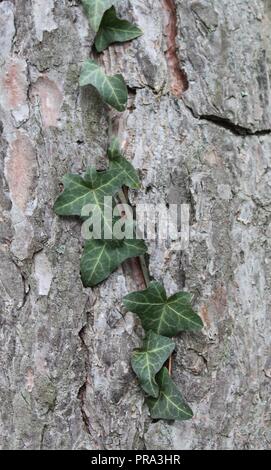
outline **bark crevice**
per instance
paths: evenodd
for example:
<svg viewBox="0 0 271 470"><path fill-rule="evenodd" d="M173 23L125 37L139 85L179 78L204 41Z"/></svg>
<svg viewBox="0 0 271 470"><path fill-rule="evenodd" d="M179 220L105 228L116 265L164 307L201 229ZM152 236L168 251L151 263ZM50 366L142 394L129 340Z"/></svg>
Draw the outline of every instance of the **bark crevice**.
<svg viewBox="0 0 271 470"><path fill-rule="evenodd" d="M231 121L230 119L215 115L211 114L196 114L192 107L190 106L183 100L186 107L191 113L196 120L203 121L213 124L225 130L229 131L233 134L237 136L249 137L250 136L263 136L271 134L271 129L262 129L254 131L246 127L244 127Z"/></svg>

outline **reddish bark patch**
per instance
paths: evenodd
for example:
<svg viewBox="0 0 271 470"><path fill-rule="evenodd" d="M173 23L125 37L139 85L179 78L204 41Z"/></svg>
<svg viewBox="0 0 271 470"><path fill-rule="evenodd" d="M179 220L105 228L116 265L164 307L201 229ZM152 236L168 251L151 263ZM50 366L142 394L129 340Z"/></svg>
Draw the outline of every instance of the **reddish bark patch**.
<svg viewBox="0 0 271 470"><path fill-rule="evenodd" d="M63 100L63 96L60 90L55 82L51 80L47 77L40 77L37 81L33 86L31 92L32 98L38 97L39 98L41 114L43 123L45 127L57 127L60 116L61 108Z"/></svg>
<svg viewBox="0 0 271 470"><path fill-rule="evenodd" d="M227 294L225 289L223 285L221 285L214 290L212 298L213 302L214 305L218 314L223 315L225 314L227 306Z"/></svg>
<svg viewBox="0 0 271 470"><path fill-rule="evenodd" d="M163 0L165 11L165 15L166 23L165 27L167 39L167 49L166 56L170 75L171 87L170 85L171 93L176 96L180 97L184 91L188 89L188 83L187 78L185 72L181 68L179 59L177 55L176 37L177 35L177 21L176 8L174 0Z"/></svg>
<svg viewBox="0 0 271 470"><path fill-rule="evenodd" d="M208 314L208 309L206 305L202 305L200 308L200 316L203 322L208 326L210 326L210 322Z"/></svg>
<svg viewBox="0 0 271 470"><path fill-rule="evenodd" d="M27 203L30 199L36 168L36 157L34 149L30 140L27 135L21 132L17 132L15 140L11 144L9 150L9 156L6 165L6 175L12 201L16 205L23 210L25 210Z"/></svg>
<svg viewBox="0 0 271 470"><path fill-rule="evenodd" d="M5 95L5 99L6 107L10 109L14 109L25 103L27 95L26 65L25 62L17 59L12 59L7 65L5 69L4 73L1 78L1 82Z"/></svg>
<svg viewBox="0 0 271 470"><path fill-rule="evenodd" d="M202 304L200 308L200 315L204 323L209 327L213 321L217 321L218 318L221 319L221 317L225 315L227 311L227 294L224 286L220 285L214 290L210 299L207 306L206 304Z"/></svg>

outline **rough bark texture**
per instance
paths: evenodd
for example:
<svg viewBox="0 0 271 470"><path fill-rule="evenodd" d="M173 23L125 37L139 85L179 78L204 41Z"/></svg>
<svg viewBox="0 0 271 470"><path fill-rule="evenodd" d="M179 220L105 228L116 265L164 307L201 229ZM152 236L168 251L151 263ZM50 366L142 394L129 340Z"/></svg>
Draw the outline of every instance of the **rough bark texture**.
<svg viewBox="0 0 271 470"><path fill-rule="evenodd" d="M145 36L126 45L113 46L98 58L108 72L122 72L130 88L129 109L122 115L109 111L92 88L79 90L78 79L81 64L91 53L93 36L79 2L72 0L5 0L0 2L0 138L1 142L0 221L0 327L1 366L0 381L0 448L6 449L266 449L270 444L271 321L270 316L271 251L270 246L271 90L271 0L137 0L119 2L119 12L137 22ZM171 251L165 246L149 244L151 276L163 281L169 293L184 288L192 292L205 326L203 333L182 335L177 339L177 353L174 358L173 377L194 411L194 419L184 423L152 422L129 364L130 351L140 342L140 329L136 317L122 310L121 299L125 293L144 286L138 262L125 263L102 285L92 290L82 288L79 272L79 259L82 248L80 226L76 220L60 219L53 214L52 205L60 190L61 177L68 171L80 172L93 162L103 166L108 139L109 116L126 149L127 155L140 170L143 190L130 195L131 201L189 203L191 207L190 247L185 252Z"/></svg>

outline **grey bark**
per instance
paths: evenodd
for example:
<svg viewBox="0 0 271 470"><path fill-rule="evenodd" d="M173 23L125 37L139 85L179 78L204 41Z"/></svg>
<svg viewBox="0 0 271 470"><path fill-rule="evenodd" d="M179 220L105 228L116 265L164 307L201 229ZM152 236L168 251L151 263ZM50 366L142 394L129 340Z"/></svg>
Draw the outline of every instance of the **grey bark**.
<svg viewBox="0 0 271 470"><path fill-rule="evenodd" d="M1 141L0 224L0 327L1 368L0 379L0 448L5 449L265 449L270 445L271 355L270 285L271 279L270 221L271 103L270 99L271 27L271 0L175 0L126 0L119 3L119 12L143 28L144 36L128 44L113 46L98 59L108 73L122 72L130 88L129 107L123 115L109 111L93 89L79 90L78 79L81 65L91 52L93 36L79 2L72 0L0 1L0 137ZM90 164L105 165L109 117L126 149L126 154L140 171L143 189L129 195L132 203L145 202L189 203L191 208L190 244L187 250L180 252L149 242L150 272L155 279L163 281L169 293L183 288L193 293L196 306L205 324L202 334L181 334L177 340L177 353L174 358L173 377L194 411L194 420L182 423L152 422L129 363L130 351L141 342L139 322L131 313L124 313L121 304L122 295L143 286L137 262L125 263L96 289L84 289L80 280L79 260L83 245L77 220L58 219L51 208L60 190L61 177L67 172L82 172Z"/></svg>

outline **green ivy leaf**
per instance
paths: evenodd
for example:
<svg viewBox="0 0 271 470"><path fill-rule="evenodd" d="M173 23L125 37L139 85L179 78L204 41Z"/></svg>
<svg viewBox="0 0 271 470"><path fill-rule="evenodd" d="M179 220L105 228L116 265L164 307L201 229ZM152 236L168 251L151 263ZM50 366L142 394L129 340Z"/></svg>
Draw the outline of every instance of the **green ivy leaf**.
<svg viewBox="0 0 271 470"><path fill-rule="evenodd" d="M102 19L103 16L106 10L112 6L117 1L109 0L82 0L82 3L84 7L86 14L87 15L91 26L95 33L97 33L99 29Z"/></svg>
<svg viewBox="0 0 271 470"><path fill-rule="evenodd" d="M123 20L117 17L116 10L113 5L109 10L106 11L102 19L98 33L95 39L95 46L97 51L101 52L105 49L111 44L115 42L125 42L137 38L143 34L141 30L135 25L126 20Z"/></svg>
<svg viewBox="0 0 271 470"><path fill-rule="evenodd" d="M85 245L84 252L81 261L81 275L83 283L85 287L92 287L98 284L104 280L124 261L129 258L139 256L147 252L147 248L143 240L138 240L134 239L128 240L96 240L95 239L88 241Z"/></svg>
<svg viewBox="0 0 271 470"><path fill-rule="evenodd" d="M114 196L121 186L125 184L126 174L124 170L120 172L115 170L98 172L95 168L90 167L83 177L75 174L68 174L63 177L64 191L58 198L54 206L54 209L57 214L63 216L81 216L83 207L88 204L92 204L96 206L98 211L103 212L105 196Z"/></svg>
<svg viewBox="0 0 271 470"><path fill-rule="evenodd" d="M155 376L173 351L175 347L175 343L168 338L158 335L151 331L149 331L144 339L142 348L134 350L132 354L132 368L138 377L142 387L147 394L157 398L159 394L159 388L155 380Z"/></svg>
<svg viewBox="0 0 271 470"><path fill-rule="evenodd" d="M91 85L96 88L105 102L113 107L120 112L125 110L128 98L128 92L126 84L122 75L118 74L113 76L107 76L96 62L92 60L86 60L83 66L80 77L80 86Z"/></svg>
<svg viewBox="0 0 271 470"><path fill-rule="evenodd" d="M128 187L134 189L140 189L140 181L138 175L138 173L129 161L124 158L121 151L118 139L114 138L111 143L110 147L108 149L108 155L110 162L109 170L112 170L122 172L124 171L125 175L124 180L124 184Z"/></svg>
<svg viewBox="0 0 271 470"><path fill-rule="evenodd" d="M149 407L151 416L154 419L177 420L187 420L193 418L193 413L189 406L185 402L182 396L174 383L170 377L167 369L164 367L157 376L156 378L160 391L158 399L150 398L146 401Z"/></svg>
<svg viewBox="0 0 271 470"><path fill-rule="evenodd" d="M137 314L140 318L143 326L146 331L151 330L158 334L171 337L184 330L198 330L202 328L203 324L199 316L193 310L191 304L191 298L190 294L183 292L179 292L168 298L164 288L159 282L154 281L150 283L149 287L145 290L131 293L124 297L124 304L127 309Z"/></svg>

